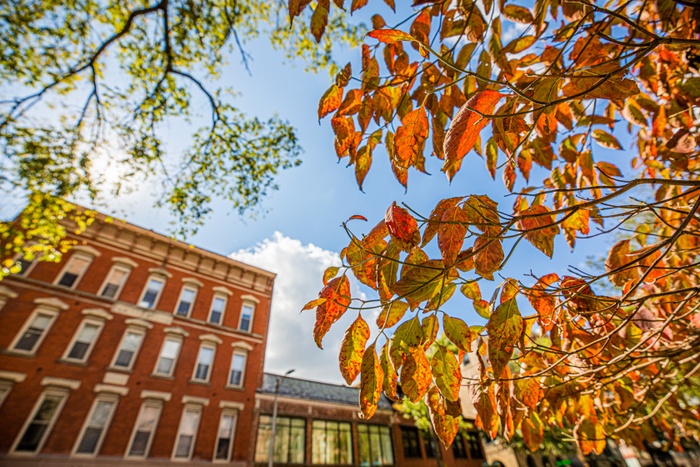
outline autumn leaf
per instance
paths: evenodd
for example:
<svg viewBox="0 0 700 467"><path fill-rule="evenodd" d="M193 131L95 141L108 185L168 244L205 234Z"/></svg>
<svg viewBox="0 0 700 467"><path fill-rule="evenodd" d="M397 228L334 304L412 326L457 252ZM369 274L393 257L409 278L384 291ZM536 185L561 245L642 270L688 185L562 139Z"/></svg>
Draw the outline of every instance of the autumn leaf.
<svg viewBox="0 0 700 467"><path fill-rule="evenodd" d="M529 417L523 420L522 425L522 429L523 439L528 449L533 452L537 451L543 440L544 432L544 427L536 411L532 411Z"/></svg>
<svg viewBox="0 0 700 467"><path fill-rule="evenodd" d="M578 431L579 436L578 439L579 444L584 455L588 455L592 453L601 454L605 448L607 436L603 427L601 424L592 422L590 419L585 419L581 424Z"/></svg>
<svg viewBox="0 0 700 467"><path fill-rule="evenodd" d="M449 316L446 313L443 318L443 327L445 334L449 340L453 343L460 349L466 352L471 352L472 335L468 326L464 321L459 318Z"/></svg>
<svg viewBox="0 0 700 467"><path fill-rule="evenodd" d="M532 24L534 20L533 16L530 10L524 7L517 5L511 4L507 4L502 10L503 16L513 21L525 24Z"/></svg>
<svg viewBox="0 0 700 467"><path fill-rule="evenodd" d="M523 330L523 320L520 314L515 297L508 301L499 305L491 316L486 327L489 339L488 354L494 373L494 377L498 380L513 354L515 344L517 344Z"/></svg>
<svg viewBox="0 0 700 467"><path fill-rule="evenodd" d="M389 355L394 366L397 370L402 366L409 349L422 347L423 337L423 330L420 321L416 315L414 318L406 321L399 326L394 333L391 339L391 344L389 350Z"/></svg>
<svg viewBox="0 0 700 467"><path fill-rule="evenodd" d="M357 318L346 331L343 339L341 343L339 359L340 369L341 374L348 385L352 385L357 376L360 372L365 350L365 346L370 334L370 330L368 324L363 320L361 316Z"/></svg>
<svg viewBox="0 0 700 467"><path fill-rule="evenodd" d="M317 306L316 313L316 321L313 332L315 341L319 348L322 348L322 340L325 335L333 324L344 314L351 301L350 288L349 280L345 275L332 280L323 288L319 294L319 298L325 298L326 301Z"/></svg>
<svg viewBox="0 0 700 467"><path fill-rule="evenodd" d="M622 287L629 281L637 280L639 277L639 273L631 255L630 256L629 240L620 240L610 249L607 260L605 264L606 270L609 275L609 279L617 286Z"/></svg>
<svg viewBox="0 0 700 467"><path fill-rule="evenodd" d="M328 23L328 9L319 2L316 7L312 16L310 29L317 43L320 42L326 27Z"/></svg>
<svg viewBox="0 0 700 467"><path fill-rule="evenodd" d="M426 402L431 422L436 434L445 447L448 447L453 441L459 430L459 422L461 414L461 405L459 402L446 400L440 393L434 385L428 392Z"/></svg>
<svg viewBox="0 0 700 467"><path fill-rule="evenodd" d="M531 305L538 314L538 320L544 331L547 332L554 326L554 314L556 309L557 301L554 291L546 290L560 278L554 273L550 273L540 278L537 282L526 294Z"/></svg>
<svg viewBox="0 0 700 467"><path fill-rule="evenodd" d="M401 121L402 125L397 128L393 141L394 147L394 158L401 167L406 168L416 165L418 159L422 157L423 147L429 133L429 125L425 108L421 106L405 115Z"/></svg>
<svg viewBox="0 0 700 467"><path fill-rule="evenodd" d="M449 198L441 200L436 206L431 213L428 222L428 224L424 231L422 243L423 246L427 245L434 237L438 232L442 225L442 218L449 209L453 208L459 204L459 202L463 200L463 197L456 197L454 198Z"/></svg>
<svg viewBox="0 0 700 467"><path fill-rule="evenodd" d="M476 423L491 439L495 439L498 434L499 424L499 418L496 411L496 401L493 384L489 382L484 384L473 384L469 386L471 400L477 412L477 418Z"/></svg>
<svg viewBox="0 0 700 467"><path fill-rule="evenodd" d="M393 301L384 305L377 319L377 326L380 328L390 328L397 324L405 314L409 307L408 303L401 301Z"/></svg>
<svg viewBox="0 0 700 467"><path fill-rule="evenodd" d="M407 270L391 289L398 296L407 300L412 309L425 300L429 300L438 294L443 286L450 281L445 278L444 271L444 263L440 260L428 260Z"/></svg>
<svg viewBox="0 0 700 467"><path fill-rule="evenodd" d="M484 116L492 113L497 103L504 95L495 91L485 90L477 93L462 106L454 118L445 136L443 148L445 159L442 170L448 175L450 181L453 175L452 169L474 146L481 130L486 126L489 120Z"/></svg>
<svg viewBox="0 0 700 467"><path fill-rule="evenodd" d="M359 398L359 402L362 418L367 419L371 418L374 414L377 408L381 394L384 377L384 373L381 366L375 350L375 344L373 343L366 349L362 360L361 371L361 378Z"/></svg>
<svg viewBox="0 0 700 467"><path fill-rule="evenodd" d="M308 302L302 309L301 311L303 311L315 308L320 305L326 302L327 298L318 298Z"/></svg>
<svg viewBox="0 0 700 467"><path fill-rule="evenodd" d="M335 84L326 91L319 102L318 115L319 120L325 116L337 110L341 103L343 95L343 89Z"/></svg>
<svg viewBox="0 0 700 467"><path fill-rule="evenodd" d="M388 341L382 348L380 352L380 365L383 371L384 375L382 386L384 393L390 400L397 401L398 399L397 392L398 374L391 360L389 352L390 346L390 341Z"/></svg>
<svg viewBox="0 0 700 467"><path fill-rule="evenodd" d="M409 34L399 30L391 29L376 29L368 33L368 36L376 39L384 43L390 44L402 41L414 41L415 39Z"/></svg>
<svg viewBox="0 0 700 467"><path fill-rule="evenodd" d="M484 236L479 236L474 243L474 257L476 273L482 277L489 280L493 280L493 273L497 271L501 268L501 264L505 256L501 242Z"/></svg>
<svg viewBox="0 0 700 467"><path fill-rule="evenodd" d="M540 205L534 205L520 213L519 227L524 233L526 238L531 244L551 258L553 253L554 242L554 238L559 232L559 228L549 210L546 206Z"/></svg>
<svg viewBox="0 0 700 467"><path fill-rule="evenodd" d="M481 293L480 288L478 282L474 281L464 283L460 288L460 291L468 298L474 301L481 300Z"/></svg>
<svg viewBox="0 0 700 467"><path fill-rule="evenodd" d="M621 150L623 149L617 138L605 131L600 129L596 129L592 131L592 136L596 141L599 144L603 147L609 149L614 149Z"/></svg>
<svg viewBox="0 0 700 467"><path fill-rule="evenodd" d="M422 348L418 348L410 347L400 373L400 381L402 390L408 399L415 403L419 401L426 393L432 381L432 377L430 364Z"/></svg>
<svg viewBox="0 0 700 467"><path fill-rule="evenodd" d="M386 212L385 217L385 222L390 234L405 245L407 249L420 243L420 234L416 220L411 216L407 210L396 205L395 201Z"/></svg>
<svg viewBox="0 0 700 467"><path fill-rule="evenodd" d="M446 264L450 265L455 262L464 242L468 227L468 219L462 208L458 206L454 206L446 209L441 218L437 233L438 237L438 245Z"/></svg>
<svg viewBox="0 0 700 467"><path fill-rule="evenodd" d="M458 401L459 398L462 376L459 363L454 353L445 347L438 344L437 349L430 360L432 373L436 384L442 396L449 401Z"/></svg>

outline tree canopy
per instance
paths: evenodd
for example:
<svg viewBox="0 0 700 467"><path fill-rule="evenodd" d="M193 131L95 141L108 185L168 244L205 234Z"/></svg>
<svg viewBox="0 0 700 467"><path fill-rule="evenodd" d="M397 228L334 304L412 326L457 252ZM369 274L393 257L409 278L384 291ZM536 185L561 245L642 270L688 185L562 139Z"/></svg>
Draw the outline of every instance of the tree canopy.
<svg viewBox="0 0 700 467"><path fill-rule="evenodd" d="M459 171L478 166L513 194L506 202L477 193L437 201L431 213L419 213L394 203L364 236L352 231L361 215L345 226L351 240L342 252L343 266L327 270L319 296L304 307L316 310L315 340L319 346L330 327L349 309L360 315L348 330L341 347L340 368L349 385L360 376L362 415L372 417L381 392L395 399L397 383L412 402L426 398L437 434L448 445L456 434L457 418L452 416L461 384L469 384L478 415L477 422L490 436L521 437L532 451L540 446L546 426L570 432L584 453L603 452L606 438L622 438L634 444L659 436L672 442L699 434L697 387L700 382L700 293L698 273L700 186L698 159L700 4L689 0L607 1L415 0L411 10L399 7L396 15L372 16L373 27L361 49L361 70L343 69L319 101L318 116L330 118L336 154L353 168L360 188L382 146L397 182L408 187L409 173L424 172L427 157L440 159L446 181L459 180ZM498 272L529 243L546 257L553 258L558 236L572 249L595 245L605 266L593 272L572 268L536 276L502 277ZM320 37L328 10L374 8L379 1L289 1L291 18L312 9L311 31ZM425 354L441 331L463 352L476 348L480 373L465 381L453 352ZM472 326L444 309L460 293L473 304L473 315L484 318L486 326ZM376 293L371 299L350 296L349 274ZM372 336L362 316L379 309L378 334ZM496 290L491 299L481 295L486 286Z"/></svg>
<svg viewBox="0 0 700 467"><path fill-rule="evenodd" d="M63 201L110 199L134 183L162 184L161 196L154 202L171 209L177 220L177 234L192 234L210 213L210 202L217 197L228 200L232 209L242 213L257 209L265 194L276 188L275 175L298 164L301 150L293 126L278 117L263 119L243 114L234 104L235 78L220 76L228 60L240 59L247 69L249 57L245 43L257 37L268 37L274 46L285 50L289 57L302 57L312 71L332 66L331 47L339 42L354 44L363 27L347 25L338 12L326 19L331 27L321 42L310 37L303 21L290 28L284 4L249 0L210 0L196 3L188 0L130 1L75 0L71 1L35 0L0 3L0 32L4 51L0 57L0 194L6 200L29 205L17 223L0 223L1 256L56 257L68 246L59 220L68 217L84 227L83 213ZM0 278L14 266L11 261L0 266ZM178 142L167 141L173 128L178 132Z"/></svg>

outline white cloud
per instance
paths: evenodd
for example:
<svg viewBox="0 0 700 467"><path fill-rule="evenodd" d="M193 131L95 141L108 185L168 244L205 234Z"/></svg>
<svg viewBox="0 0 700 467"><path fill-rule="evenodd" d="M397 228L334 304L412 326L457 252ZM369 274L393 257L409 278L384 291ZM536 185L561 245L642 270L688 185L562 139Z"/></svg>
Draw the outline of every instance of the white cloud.
<svg viewBox="0 0 700 467"><path fill-rule="evenodd" d="M287 237L276 231L272 237L261 242L253 248L234 252L229 257L276 273L265 365L265 372L282 373L295 368L294 376L314 380L335 383L343 383L338 366L338 355L341 341L345 330L357 316L351 310L333 326L323 340L324 350L318 349L312 335L315 318L315 309L298 313L308 301L315 299L322 286L322 275L327 267L341 265L338 253L326 250L311 244L304 245L298 240ZM375 313L363 316L373 329L372 336L376 335L376 327L372 326L376 318ZM357 282L353 281L353 297L364 296L357 286Z"/></svg>

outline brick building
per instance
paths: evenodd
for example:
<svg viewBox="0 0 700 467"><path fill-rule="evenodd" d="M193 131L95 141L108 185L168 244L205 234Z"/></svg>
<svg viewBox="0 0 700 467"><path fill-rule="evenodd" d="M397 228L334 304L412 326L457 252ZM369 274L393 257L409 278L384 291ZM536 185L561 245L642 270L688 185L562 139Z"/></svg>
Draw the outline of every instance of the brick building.
<svg viewBox="0 0 700 467"><path fill-rule="evenodd" d="M59 262L23 263L21 272L0 281L0 465L85 465L140 464L186 460L192 464L221 462L245 465L254 436L250 431L256 390L261 384L274 274L174 240L145 229L100 216L76 241L77 245Z"/></svg>
<svg viewBox="0 0 700 467"><path fill-rule="evenodd" d="M405 419L393 409L391 404L383 395L375 414L369 421L359 418L358 403L359 389L287 377L280 383L273 459L276 465L330 465L430 467L437 466L437 449L441 452L445 465L455 467L481 467L485 461L479 435L476 430L461 432L450 449L446 449L416 428L411 421ZM266 466L268 462L275 390L280 376L265 373L263 383L256 396L254 420L255 443L250 444L250 457L257 466Z"/></svg>

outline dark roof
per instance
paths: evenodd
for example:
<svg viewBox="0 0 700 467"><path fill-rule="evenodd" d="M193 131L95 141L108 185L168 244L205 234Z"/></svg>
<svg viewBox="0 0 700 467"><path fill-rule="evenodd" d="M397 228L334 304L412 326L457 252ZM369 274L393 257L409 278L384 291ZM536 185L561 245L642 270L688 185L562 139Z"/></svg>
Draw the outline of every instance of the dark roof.
<svg viewBox="0 0 700 467"><path fill-rule="evenodd" d="M359 407L359 388L350 387L343 385L339 385L288 377L286 377L280 387L279 395L296 399L329 402ZM269 373L265 373L262 387L256 392L268 394L274 394L277 379L283 376ZM378 406L381 409L392 409L391 402L382 394Z"/></svg>

